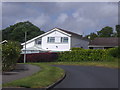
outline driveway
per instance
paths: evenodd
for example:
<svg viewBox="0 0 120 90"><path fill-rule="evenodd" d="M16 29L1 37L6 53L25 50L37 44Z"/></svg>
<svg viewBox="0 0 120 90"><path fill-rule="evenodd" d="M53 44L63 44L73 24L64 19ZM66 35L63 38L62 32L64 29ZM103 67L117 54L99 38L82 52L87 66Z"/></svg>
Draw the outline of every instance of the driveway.
<svg viewBox="0 0 120 90"><path fill-rule="evenodd" d="M65 65L55 65L53 66L59 67L65 70L66 72L66 76L64 80L60 83L53 88L118 88L118 69L106 68L101 67L85 66L71 66L67 65L69 66Z"/></svg>
<svg viewBox="0 0 120 90"><path fill-rule="evenodd" d="M2 83L5 83L13 81L19 79L29 76L39 71L40 69L40 67L32 65L26 64L17 64L16 69L12 71L8 72L4 72L2 76Z"/></svg>

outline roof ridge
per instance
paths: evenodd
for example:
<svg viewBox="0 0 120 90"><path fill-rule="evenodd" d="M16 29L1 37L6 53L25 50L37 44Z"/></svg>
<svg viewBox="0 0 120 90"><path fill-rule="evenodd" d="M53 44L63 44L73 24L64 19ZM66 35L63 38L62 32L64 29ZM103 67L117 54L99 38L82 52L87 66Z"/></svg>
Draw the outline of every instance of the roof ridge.
<svg viewBox="0 0 120 90"><path fill-rule="evenodd" d="M56 28L65 32L73 35L73 34L78 36L82 37L82 35L76 33L63 29L55 27Z"/></svg>

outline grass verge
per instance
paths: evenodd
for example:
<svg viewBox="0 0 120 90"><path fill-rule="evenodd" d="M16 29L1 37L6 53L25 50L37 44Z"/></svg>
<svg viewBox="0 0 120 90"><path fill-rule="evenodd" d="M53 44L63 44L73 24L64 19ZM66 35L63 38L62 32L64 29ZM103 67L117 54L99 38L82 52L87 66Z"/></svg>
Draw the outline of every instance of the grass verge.
<svg viewBox="0 0 120 90"><path fill-rule="evenodd" d="M120 61L120 59L116 58L112 61L107 61L109 62L102 61L104 62L100 61L102 62L98 61L94 61L93 63L93 61L79 62L53 62L47 64L54 65L75 65L88 66L97 66L102 67L115 68L120 68L119 64L118 66L118 61Z"/></svg>
<svg viewBox="0 0 120 90"><path fill-rule="evenodd" d="M53 67L48 65L45 63L31 63L32 65L36 65L40 67L41 68L43 69L41 70L40 71L36 73L31 76L18 80L12 81L13 82L3 84L3 87L18 87L33 88L43 88L47 87L57 81L64 76L64 70L57 67Z"/></svg>

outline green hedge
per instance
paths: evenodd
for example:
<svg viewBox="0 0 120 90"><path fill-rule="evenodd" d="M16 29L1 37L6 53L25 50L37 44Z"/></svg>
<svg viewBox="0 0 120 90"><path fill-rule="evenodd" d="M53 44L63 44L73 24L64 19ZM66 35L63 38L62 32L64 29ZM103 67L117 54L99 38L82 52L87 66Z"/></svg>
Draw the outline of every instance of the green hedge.
<svg viewBox="0 0 120 90"><path fill-rule="evenodd" d="M115 48L110 48L109 51L109 55L113 56L114 57L120 58L120 46Z"/></svg>
<svg viewBox="0 0 120 90"><path fill-rule="evenodd" d="M7 43L2 45L2 70L4 71L8 71L14 69L15 65L16 64L18 59L20 55L20 47L18 43L16 42L10 41Z"/></svg>
<svg viewBox="0 0 120 90"><path fill-rule="evenodd" d="M65 62L70 61L74 62L75 60L75 62L84 61L109 61L113 60L113 57L108 54L108 50L100 49L82 49L78 50L75 50L62 52L59 54L58 61L67 61Z"/></svg>
<svg viewBox="0 0 120 90"><path fill-rule="evenodd" d="M75 47L74 47L70 49L73 51L74 50L83 50L83 48Z"/></svg>

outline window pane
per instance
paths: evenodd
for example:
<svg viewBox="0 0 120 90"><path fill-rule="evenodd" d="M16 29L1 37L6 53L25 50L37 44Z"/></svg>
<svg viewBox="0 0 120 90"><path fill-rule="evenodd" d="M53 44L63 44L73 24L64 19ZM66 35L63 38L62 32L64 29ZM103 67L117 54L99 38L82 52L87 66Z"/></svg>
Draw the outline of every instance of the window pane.
<svg viewBox="0 0 120 90"><path fill-rule="evenodd" d="M61 42L64 43L68 43L68 37L61 37Z"/></svg>
<svg viewBox="0 0 120 90"><path fill-rule="evenodd" d="M48 41L47 39L48 42L53 42L51 43L55 42L55 37L48 37Z"/></svg>

